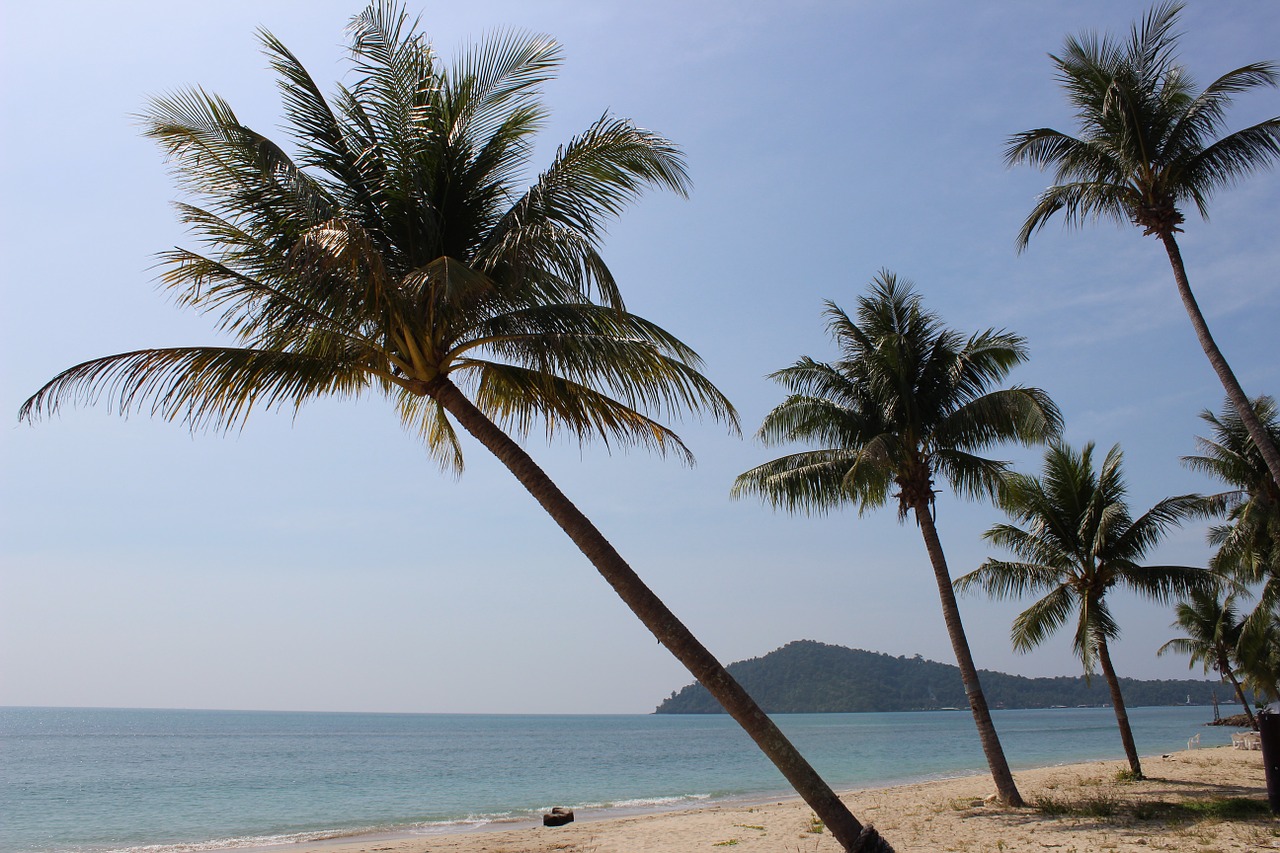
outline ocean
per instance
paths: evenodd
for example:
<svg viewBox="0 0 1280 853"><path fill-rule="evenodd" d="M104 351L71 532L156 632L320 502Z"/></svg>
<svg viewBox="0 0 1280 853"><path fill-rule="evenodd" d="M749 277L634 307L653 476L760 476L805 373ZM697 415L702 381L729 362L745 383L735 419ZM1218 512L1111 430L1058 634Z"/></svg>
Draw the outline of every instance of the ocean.
<svg viewBox="0 0 1280 853"><path fill-rule="evenodd" d="M717 799L763 799L791 795L783 779L728 716L650 715L560 716L312 713L107 709L0 708L0 853L46 853L50 851L155 853L248 847L366 833L437 833L531 821L554 805L571 806L584 816L693 807ZM966 712L945 712L779 715L776 722L836 790L986 772L972 717ZM1017 769L1123 756L1112 710L1108 708L993 711L1009 763ZM1143 756L1186 748L1197 735L1201 746L1228 744L1231 730L1203 726L1212 714L1207 707L1131 708L1135 738Z"/></svg>

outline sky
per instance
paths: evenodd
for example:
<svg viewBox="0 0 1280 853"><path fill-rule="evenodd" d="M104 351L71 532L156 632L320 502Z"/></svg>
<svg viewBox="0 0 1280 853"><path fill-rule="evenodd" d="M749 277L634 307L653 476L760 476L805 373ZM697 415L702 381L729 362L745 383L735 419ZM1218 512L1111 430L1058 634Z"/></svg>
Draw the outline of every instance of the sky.
<svg viewBox="0 0 1280 853"><path fill-rule="evenodd" d="M178 310L157 284L156 253L190 243L170 205L178 197L162 158L134 119L151 98L196 84L228 98L243 122L284 143L277 90L254 33L263 26L289 45L326 89L345 75L344 26L360 8L354 0L72 3L52 28L39 4L6 3L0 28L0 218L0 401L10 414L0 440L0 705L499 713L644 713L692 680L498 463L467 439L463 477L443 476L384 399L324 400L294 412L257 411L241 431L193 434L180 424L84 406L32 425L16 421L19 404L59 371L88 358L145 347L224 343L208 318ZM1007 136L1037 126L1075 129L1047 57L1072 32L1127 29L1147 8L1143 2L728 2L512 2L413 3L441 56L504 28L549 33L562 43L566 62L544 97L552 114L531 164L539 170L562 144L607 110L664 134L684 149L694 186L689 199L650 193L611 224L604 253L631 308L692 344L741 416L743 436L697 418L675 424L698 464L532 437L527 448L683 621L724 662L759 656L798 638L954 663L922 539L893 509L794 517L728 494L735 475L784 452L752 437L783 392L766 375L804 356L835 357L820 316L826 299L851 309L881 268L914 282L928 307L964 333L995 327L1025 335L1032 355L1010 381L1044 388L1063 409L1068 442L1123 446L1132 507L1139 513L1166 496L1217 489L1181 464L1223 393L1195 340L1158 241L1107 221L1068 232L1055 220L1019 255L1013 238L1049 176L1002 164ZM1217 194L1208 223L1191 213L1180 239L1191 281L1220 345L1249 394L1280 392L1274 330L1280 314L1280 174L1271 171ZM1251 61L1280 59L1280 12L1266 0L1191 0L1182 18L1181 59L1201 84ZM960 603L977 666L1030 676L1079 674L1066 631L1029 655L1010 649L1009 624L1025 604L965 596ZM1112 654L1122 677L1203 677L1182 658L1154 656L1173 631L1171 609L1116 593L1113 603L1124 631ZM989 504L964 502L944 488L938 499L939 531L955 576L993 556L980 534L1004 517ZM1151 561L1203 565L1210 554L1200 522L1171 533ZM1229 117L1232 130L1280 114L1280 90L1240 96ZM1034 473L1041 450L1004 447L990 453Z"/></svg>

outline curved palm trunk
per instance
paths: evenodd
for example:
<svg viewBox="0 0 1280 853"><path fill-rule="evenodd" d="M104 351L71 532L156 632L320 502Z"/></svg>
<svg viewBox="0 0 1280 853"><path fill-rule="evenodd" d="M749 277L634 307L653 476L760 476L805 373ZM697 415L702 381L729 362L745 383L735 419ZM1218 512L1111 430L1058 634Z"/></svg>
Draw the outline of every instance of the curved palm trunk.
<svg viewBox="0 0 1280 853"><path fill-rule="evenodd" d="M1099 638L1097 645L1098 658L1110 691L1112 702L1121 736L1122 744L1132 772L1139 779L1145 778L1142 771L1120 686L1111 661L1105 638Z"/></svg>
<svg viewBox="0 0 1280 853"><path fill-rule="evenodd" d="M843 848L851 853L892 853L892 847L870 826L863 826L750 696L638 576L596 528L519 445L475 407L457 387L441 377L428 384L427 393L440 403L463 427L501 461L560 526L655 637L698 679L750 736L829 829Z"/></svg>
<svg viewBox="0 0 1280 853"><path fill-rule="evenodd" d="M938 587L945 622L980 739L1000 800L1009 806L1023 807L1024 803L1017 789L994 726L965 634L945 557L928 504L923 501L912 507L923 535Z"/></svg>
<svg viewBox="0 0 1280 853"><path fill-rule="evenodd" d="M1243 689L1230 666L1228 666L1221 671L1228 679L1232 685L1239 700L1243 708L1248 721L1251 728L1255 730L1259 728L1257 721L1244 694Z"/></svg>
<svg viewBox="0 0 1280 853"><path fill-rule="evenodd" d="M1262 455L1274 482L1280 487L1280 453L1258 418L1231 368L1214 341L1189 284L1179 247L1172 233L1163 233L1159 235L1165 247L1172 267L1179 295L1193 326L1197 338L1211 365L1217 374L1233 407L1244 424L1252 440Z"/></svg>

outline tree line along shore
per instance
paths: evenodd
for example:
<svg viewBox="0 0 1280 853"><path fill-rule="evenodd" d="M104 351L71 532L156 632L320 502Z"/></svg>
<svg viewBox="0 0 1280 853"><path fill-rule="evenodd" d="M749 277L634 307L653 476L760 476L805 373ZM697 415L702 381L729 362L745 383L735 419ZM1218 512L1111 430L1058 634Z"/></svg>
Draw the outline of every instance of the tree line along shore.
<svg viewBox="0 0 1280 853"><path fill-rule="evenodd" d="M809 641L795 641L760 657L728 664L728 670L768 713L839 713L916 711L963 708L967 705L961 676L956 666L915 657L896 656ZM980 669L984 690L993 708L1022 709L1109 706L1109 689L1101 679L1070 676L1031 678ZM1125 696L1132 706L1213 705L1215 695L1221 704L1223 716L1239 713L1240 705L1219 680L1145 680L1121 679ZM656 707L656 714L711 714L724 712L705 688L695 682L675 692Z"/></svg>

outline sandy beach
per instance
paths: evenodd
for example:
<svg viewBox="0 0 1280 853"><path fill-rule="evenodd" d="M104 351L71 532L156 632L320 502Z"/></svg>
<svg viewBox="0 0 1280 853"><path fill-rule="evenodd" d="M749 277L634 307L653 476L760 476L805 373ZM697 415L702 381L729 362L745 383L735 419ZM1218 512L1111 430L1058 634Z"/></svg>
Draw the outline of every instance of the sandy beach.
<svg viewBox="0 0 1280 853"><path fill-rule="evenodd" d="M1010 809L985 801L994 791L988 776L977 776L844 793L843 797L860 820L874 824L898 851L1057 851L1061 853L1096 851L1193 851L1208 852L1280 850L1280 819L1267 812L1262 753L1221 747L1190 750L1144 758L1145 782L1125 782L1119 774L1128 767L1124 761L1093 762L1017 772L1016 779L1029 808ZM728 849L748 853L839 853L839 845L813 818L811 810L798 799L755 805L719 805L695 810L600 820L583 813L577 822L558 828L535 827L449 835L350 840L272 848L283 853L586 853L682 853Z"/></svg>

